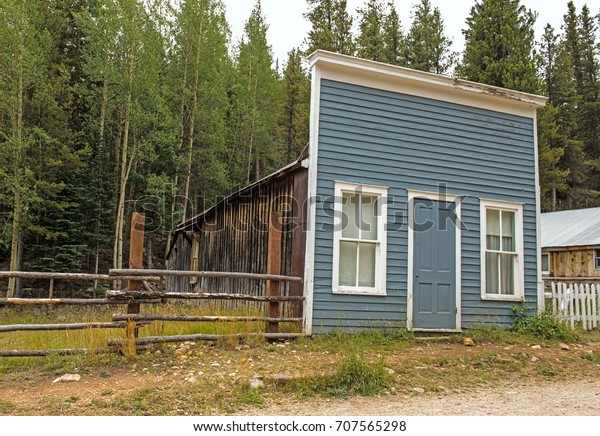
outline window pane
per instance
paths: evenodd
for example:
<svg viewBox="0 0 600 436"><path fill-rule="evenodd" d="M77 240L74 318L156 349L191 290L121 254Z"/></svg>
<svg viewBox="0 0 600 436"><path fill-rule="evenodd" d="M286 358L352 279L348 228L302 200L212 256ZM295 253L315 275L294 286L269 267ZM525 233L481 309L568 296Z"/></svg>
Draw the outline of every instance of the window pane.
<svg viewBox="0 0 600 436"><path fill-rule="evenodd" d="M340 244L339 277L339 286L356 286L356 279L357 267L356 263L357 259L357 253L358 243L354 242L347 242L341 241Z"/></svg>
<svg viewBox="0 0 600 436"><path fill-rule="evenodd" d="M486 294L499 294L499 274L498 267L499 269L498 259L499 253L486 253Z"/></svg>
<svg viewBox="0 0 600 436"><path fill-rule="evenodd" d="M599 250L595 250L595 268L596 270L600 270L600 248Z"/></svg>
<svg viewBox="0 0 600 436"><path fill-rule="evenodd" d="M549 271L549 261L550 255L548 254L542 254L542 271L546 272Z"/></svg>
<svg viewBox="0 0 600 436"><path fill-rule="evenodd" d="M362 210L361 231L362 229L361 239L372 240L378 240L377 216L378 212L377 207L378 202L377 197L362 195Z"/></svg>
<svg viewBox="0 0 600 436"><path fill-rule="evenodd" d="M342 220L342 238L350 238L359 239L359 227L360 219L358 206L359 202L359 196L355 194L345 193L343 195Z"/></svg>
<svg viewBox="0 0 600 436"><path fill-rule="evenodd" d="M501 254L500 260L501 268L501 294L513 295L515 293L514 278L514 263L515 255L509 254Z"/></svg>
<svg viewBox="0 0 600 436"><path fill-rule="evenodd" d="M361 243L359 248L360 252L359 255L360 256L358 284L359 286L370 287L375 287L376 254L376 244Z"/></svg>
<svg viewBox="0 0 600 436"><path fill-rule="evenodd" d="M515 240L514 236L515 232L515 212L502 211L502 251L506 251L515 252Z"/></svg>
<svg viewBox="0 0 600 436"><path fill-rule="evenodd" d="M500 250L500 211L491 209L486 209L486 224L487 230L486 234L487 238L487 249L492 250Z"/></svg>

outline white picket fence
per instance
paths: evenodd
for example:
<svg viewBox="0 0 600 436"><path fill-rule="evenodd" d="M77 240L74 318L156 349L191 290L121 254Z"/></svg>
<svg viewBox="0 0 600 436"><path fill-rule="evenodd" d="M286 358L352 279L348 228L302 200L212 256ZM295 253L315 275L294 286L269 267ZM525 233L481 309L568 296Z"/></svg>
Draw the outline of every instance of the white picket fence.
<svg viewBox="0 0 600 436"><path fill-rule="evenodd" d="M554 315L560 320L567 323L573 329L576 322L580 322L583 329L588 330L597 328L600 320L600 284L567 283L561 282L551 282L552 304L552 310Z"/></svg>

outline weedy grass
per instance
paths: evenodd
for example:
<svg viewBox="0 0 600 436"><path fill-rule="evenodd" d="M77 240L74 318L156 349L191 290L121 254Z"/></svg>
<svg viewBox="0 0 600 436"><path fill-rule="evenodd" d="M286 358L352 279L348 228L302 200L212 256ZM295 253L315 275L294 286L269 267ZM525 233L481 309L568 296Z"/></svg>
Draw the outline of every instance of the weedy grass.
<svg viewBox="0 0 600 436"><path fill-rule="evenodd" d="M387 370L383 358L373 362L368 361L362 352L351 351L345 353L333 374L329 375L316 375L297 379L288 384L287 389L297 392L306 397L318 395L328 397L341 397L345 398L354 395L370 396L379 393L388 387L393 379Z"/></svg>
<svg viewBox="0 0 600 436"><path fill-rule="evenodd" d="M573 342L580 340L581 336L580 332L572 330L562 323L557 320L552 314L547 312L534 316L525 316L525 308L522 306L516 306L512 308L515 315L515 320L511 326L510 330L521 335L529 335L542 340Z"/></svg>
<svg viewBox="0 0 600 436"><path fill-rule="evenodd" d="M0 349L23 350L72 348L77 349L88 349L87 353L74 356L63 356L51 355L44 360L51 368L78 365L99 365L118 361L118 355L107 359L106 353L98 353L94 350L107 348L108 339L128 339L125 328L113 329L104 329L91 328L82 330L40 331L26 331L8 332L0 334ZM234 348L242 341L251 345L262 344L265 340L252 334L265 332L265 323L257 321L221 322L198 322L156 321L146 325L139 325L139 337L156 336L188 335L193 334L228 335L241 334L241 338L233 337L225 337L219 340L219 346ZM89 306L26 307L0 307L0 325L25 324L60 324L90 322L111 322L113 313L123 313L123 307ZM142 313L153 314L205 316L258 317L263 315L259 307L250 305L233 307L225 307L217 302L199 301L173 302L159 305L153 304L142 305ZM29 368L39 366L40 357L24 358L0 358L0 373L20 367ZM120 347L120 353L133 361L136 355L133 344L125 341ZM288 323L285 327L287 332L299 331L297 326Z"/></svg>

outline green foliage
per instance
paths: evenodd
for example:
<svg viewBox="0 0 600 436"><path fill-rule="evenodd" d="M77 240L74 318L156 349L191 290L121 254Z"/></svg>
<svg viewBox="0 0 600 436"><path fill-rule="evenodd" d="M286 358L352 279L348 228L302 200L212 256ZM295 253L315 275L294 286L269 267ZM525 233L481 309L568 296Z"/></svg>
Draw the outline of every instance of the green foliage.
<svg viewBox="0 0 600 436"><path fill-rule="evenodd" d="M347 0L306 0L310 10L305 14L305 18L309 20L312 26L306 39L306 43L307 47L305 53L307 55L318 49L326 50L354 56L356 47L352 32L353 18L347 11Z"/></svg>
<svg viewBox="0 0 600 436"><path fill-rule="evenodd" d="M385 16L384 7L382 0L368 0L364 8L358 8L359 20L359 34L356 41L358 50L357 53L358 57L369 59L376 61L384 61L386 58L385 48L384 29Z"/></svg>
<svg viewBox="0 0 600 436"><path fill-rule="evenodd" d="M521 334L531 335L539 339L546 340L558 340L566 342L578 340L578 335L556 319L552 314L544 313L539 315L531 316L526 315L524 306L516 306L512 308L515 315L515 320L511 326L511 331Z"/></svg>
<svg viewBox="0 0 600 436"><path fill-rule="evenodd" d="M406 38L405 51L406 65L411 68L438 74L448 74L453 67L456 61L456 54L450 51L452 41L444 33L444 25L439 8L433 8L429 0L421 0L421 2L415 5L413 9L413 21Z"/></svg>
<svg viewBox="0 0 600 436"><path fill-rule="evenodd" d="M246 184L259 179L277 169L281 164L281 155L283 150L274 147L277 130L277 115L281 106L281 88L277 72L273 68L273 59L271 47L267 41L267 26L259 0L246 23L244 36L240 43L235 61L235 73L232 94L233 101L231 125L235 127L231 131L233 148L231 155L232 165L236 172L233 176L233 181L239 184Z"/></svg>
<svg viewBox="0 0 600 436"><path fill-rule="evenodd" d="M346 397L354 395L370 396L379 393L387 387L391 381L391 377L386 368L382 359L380 359L374 363L367 361L363 353L359 351L347 351L342 358L334 374L326 376L319 376L301 380L294 380L289 386L295 390L300 390L305 396L320 395L328 397Z"/></svg>
<svg viewBox="0 0 600 436"><path fill-rule="evenodd" d="M534 25L536 17L532 11L527 9L517 0L478 0L472 8L466 21L467 27L463 32L465 39L465 46L462 62L457 69L458 75L466 79L491 85L532 93L539 92L541 84L537 74L537 68L534 50Z"/></svg>
<svg viewBox="0 0 600 436"><path fill-rule="evenodd" d="M383 22L383 35L384 51L383 62L388 63L393 65L406 66L404 55L405 47L406 43L403 29L399 15L393 3L389 3L389 11L385 16Z"/></svg>
<svg viewBox="0 0 600 436"><path fill-rule="evenodd" d="M288 53L288 60L284 70L284 74L282 79L283 91L283 103L279 118L279 122L281 142L286 145L286 161L290 163L292 159L297 158L308 143L309 137L310 105L310 80L303 68L300 50L294 49Z"/></svg>

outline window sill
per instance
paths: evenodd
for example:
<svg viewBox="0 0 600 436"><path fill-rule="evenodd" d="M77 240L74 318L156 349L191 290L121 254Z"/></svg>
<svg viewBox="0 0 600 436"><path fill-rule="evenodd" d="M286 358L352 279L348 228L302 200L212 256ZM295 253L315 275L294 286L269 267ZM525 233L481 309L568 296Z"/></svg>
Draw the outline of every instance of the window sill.
<svg viewBox="0 0 600 436"><path fill-rule="evenodd" d="M524 297L520 295L500 295L490 294L486 294L481 296L482 300L491 301L503 301L520 302L524 301Z"/></svg>
<svg viewBox="0 0 600 436"><path fill-rule="evenodd" d="M359 288L353 289L343 289L333 290L332 293L336 295L353 295L374 296L379 296L383 297L387 296L386 291L380 291L371 289Z"/></svg>

